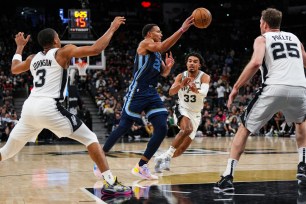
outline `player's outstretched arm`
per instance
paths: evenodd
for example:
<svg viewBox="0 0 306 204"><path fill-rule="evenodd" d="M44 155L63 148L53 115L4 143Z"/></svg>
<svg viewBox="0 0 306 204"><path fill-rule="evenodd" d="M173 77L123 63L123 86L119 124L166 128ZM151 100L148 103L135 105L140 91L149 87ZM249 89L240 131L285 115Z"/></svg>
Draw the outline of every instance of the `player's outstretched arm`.
<svg viewBox="0 0 306 204"><path fill-rule="evenodd" d="M75 57L76 58L80 58L88 56L95 56L101 53L109 44L111 39L112 39L113 35L123 23L124 25L126 20L125 17L120 16L116 16L118 17L115 17L111 24L109 28L93 45L89 46L82 46L78 47L74 45L67 45L62 49L58 52L69 58Z"/></svg>

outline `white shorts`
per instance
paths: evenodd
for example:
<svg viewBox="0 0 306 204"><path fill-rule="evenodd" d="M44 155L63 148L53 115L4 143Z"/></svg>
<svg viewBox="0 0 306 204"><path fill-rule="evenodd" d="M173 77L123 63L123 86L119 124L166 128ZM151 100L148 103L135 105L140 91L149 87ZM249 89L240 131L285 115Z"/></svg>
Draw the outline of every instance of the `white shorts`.
<svg viewBox="0 0 306 204"><path fill-rule="evenodd" d="M287 123L300 123L305 120L306 112L306 89L302 87L297 87L282 85L269 85L261 89L257 92L254 98L246 108L241 116L241 120L245 127L252 133L256 133L272 118L274 114L280 111L284 114Z"/></svg>
<svg viewBox="0 0 306 204"><path fill-rule="evenodd" d="M193 112L189 110L178 105L176 105L174 112L174 123L178 125L179 128L179 124L180 120L181 119L183 115L184 116L190 119L193 129L192 133L188 136L193 140L195 137L196 133L201 121L201 112Z"/></svg>
<svg viewBox="0 0 306 204"><path fill-rule="evenodd" d="M94 142L99 142L96 136L79 118L72 114L62 106L55 100L51 98L39 97L30 97L24 102L22 110L21 117L12 131L10 135L13 139L24 141L35 141L38 135L44 128L49 130L53 132L56 136L61 137L67 137L75 140L87 146Z"/></svg>

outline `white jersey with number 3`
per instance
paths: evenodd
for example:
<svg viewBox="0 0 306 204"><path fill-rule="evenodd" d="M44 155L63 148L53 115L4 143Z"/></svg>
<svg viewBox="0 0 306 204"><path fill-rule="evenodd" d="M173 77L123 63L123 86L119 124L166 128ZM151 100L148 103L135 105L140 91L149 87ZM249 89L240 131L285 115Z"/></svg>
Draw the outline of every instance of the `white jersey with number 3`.
<svg viewBox="0 0 306 204"><path fill-rule="evenodd" d="M178 96L179 100L178 102L180 106L194 112L201 112L201 111L203 107L204 98L206 98L201 94L197 94L191 91L188 85L178 91ZM204 73L203 71L199 71L198 75L195 77L194 82L198 90L199 89L201 88L201 79ZM184 78L188 77L188 71L186 71L182 73L182 80L184 80Z"/></svg>
<svg viewBox="0 0 306 204"><path fill-rule="evenodd" d="M301 44L298 38L294 34L287 32L268 32L262 35L266 38L266 47L264 59L261 69L263 83L267 85L272 85L279 84L293 86L297 86L306 87L306 81L303 66L304 68L301 49Z"/></svg>
<svg viewBox="0 0 306 204"><path fill-rule="evenodd" d="M55 49L51 49L45 54L41 52L37 53L31 61L30 70L33 77L33 88L31 92L30 96L40 96L53 98L59 100L63 100L65 97L68 76L67 74L67 70L62 68L57 62L55 58L55 54L58 48L53 48Z"/></svg>

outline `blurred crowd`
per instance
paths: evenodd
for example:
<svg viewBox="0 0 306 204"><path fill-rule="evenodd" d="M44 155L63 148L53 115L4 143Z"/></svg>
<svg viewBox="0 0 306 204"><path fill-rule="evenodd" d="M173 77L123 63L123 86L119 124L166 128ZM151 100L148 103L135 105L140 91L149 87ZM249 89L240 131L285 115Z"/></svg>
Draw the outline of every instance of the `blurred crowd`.
<svg viewBox="0 0 306 204"><path fill-rule="evenodd" d="M234 136L241 121L239 116L261 85L260 73L256 74L250 82L240 92L232 108L227 110L226 104L228 96L231 91L232 86L250 57L253 36L259 35L258 22L248 24L242 27L238 20L230 26L223 24L218 24L204 31L193 28L184 35L172 50L176 63L170 75L166 78L160 78L157 88L161 98L169 111L168 122L168 137L174 137L178 130L173 121L173 107L177 102L177 96L169 97L168 90L174 81L174 77L179 73L186 70L184 59L185 55L192 51L199 52L206 61L201 70L211 76L211 82L209 92L203 104L202 122L198 130L197 136ZM141 39L141 30L145 23L152 21L146 18L148 22L142 19L141 24L135 23L122 29L114 37L105 52L106 60L106 70L87 70L87 76L76 75L75 83L79 91L89 93L97 107L96 113L100 116L107 131L109 134L118 125L126 91L132 79L133 62L137 44ZM20 116L15 112L14 101L16 90L24 88L29 92L32 86L32 78L29 72L13 76L10 72L11 59L15 51L14 35L19 31L31 33L33 41L29 43L25 49L23 57L41 50L35 41L38 31L46 26L54 28L60 34L65 32L65 27L57 16L49 17L33 24L33 20L16 16L3 13L0 17L0 26L7 28L0 32L0 111L1 115L0 122L0 140L6 140ZM287 124L282 113L278 112L260 131L258 135L273 136L289 136L294 134L294 128L291 124ZM152 134L152 126L143 114L143 124L134 124L127 136L133 138L137 136L148 137ZM175 29L179 28L181 21L187 16L181 13L169 20L170 28L164 21L159 24L164 32L164 37L168 37ZM80 117L84 116L83 120L90 120L88 111L80 105L79 109ZM301 40L306 35L299 28L298 33ZM97 24L104 28L110 24L108 22ZM247 29L252 25L253 29Z"/></svg>

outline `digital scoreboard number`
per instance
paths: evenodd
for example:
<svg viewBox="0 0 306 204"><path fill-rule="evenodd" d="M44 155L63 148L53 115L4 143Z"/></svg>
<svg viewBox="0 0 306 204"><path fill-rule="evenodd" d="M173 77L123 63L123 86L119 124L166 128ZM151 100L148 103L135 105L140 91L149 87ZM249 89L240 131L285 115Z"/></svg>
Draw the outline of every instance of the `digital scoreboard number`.
<svg viewBox="0 0 306 204"><path fill-rule="evenodd" d="M89 33L90 31L90 10L86 9L69 9L69 31L71 33Z"/></svg>

